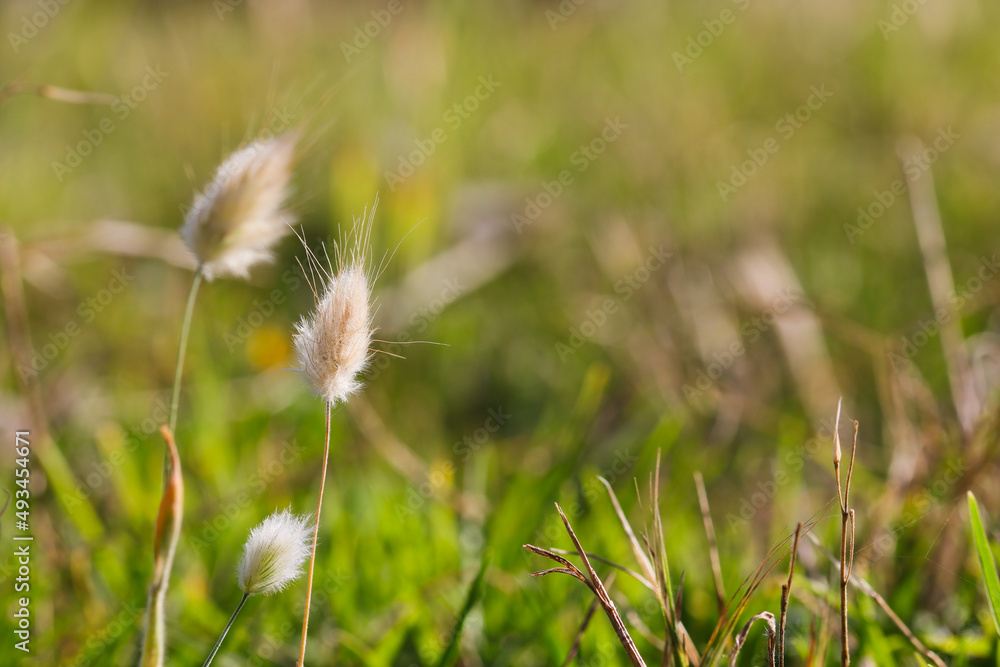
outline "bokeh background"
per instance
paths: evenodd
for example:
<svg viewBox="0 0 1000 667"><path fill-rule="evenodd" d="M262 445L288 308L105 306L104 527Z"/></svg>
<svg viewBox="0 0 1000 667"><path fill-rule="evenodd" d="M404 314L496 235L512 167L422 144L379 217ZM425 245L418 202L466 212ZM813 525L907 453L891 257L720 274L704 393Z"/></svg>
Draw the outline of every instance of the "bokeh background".
<svg viewBox="0 0 1000 667"><path fill-rule="evenodd" d="M719 614L693 472L705 477L727 594L803 519L833 513L832 419L843 395L845 443L855 418L861 426L852 498L858 514L856 567L926 644L952 664L996 664L996 638L967 536L964 491L976 490L990 518L1000 516L995 399L1000 342L996 253L1000 160L1000 8L972 0L848 2L586 0L555 2L68 2L6 1L0 8L0 205L3 318L0 486L14 489L14 429L32 429L33 656L22 656L7 632L0 641L3 664L134 665L140 634L164 451L155 429L165 416L192 261L176 233L187 207L223 157L249 140L296 127L303 132L292 203L311 246L335 239L378 200L373 231L379 330L379 353L362 394L335 414L308 660L314 665L559 665L568 653L593 596L570 577L528 578L548 565L520 545L572 548L552 504L561 503L588 551L637 567L597 474L608 479L638 527L648 520L648 480L662 451L661 505L675 587L683 570L683 619L697 645L705 645ZM296 264L302 246L289 236L274 262L247 282L220 280L203 287L195 315L177 436L186 487L184 527L168 598L169 665L200 665L240 596L233 571L248 530L277 507L309 512L315 503L323 429L323 408L292 369L292 325L313 303ZM215 665L292 665L297 654L303 582L278 597L251 600ZM789 661L798 665L826 637L830 664L837 653L836 573L819 550L804 541L789 620ZM852 642L858 664L923 664L871 598L851 591ZM663 622L650 592L621 573L612 590L648 663L659 664ZM583 637L579 665L625 664L625 656L600 612ZM0 523L0 596L6 628L15 607L14 510ZM755 594L746 615L777 608L785 564ZM839 520L822 521L813 532L831 550L839 546ZM766 642L754 630L740 664L762 664ZM456 653L445 655L459 617L465 620Z"/></svg>

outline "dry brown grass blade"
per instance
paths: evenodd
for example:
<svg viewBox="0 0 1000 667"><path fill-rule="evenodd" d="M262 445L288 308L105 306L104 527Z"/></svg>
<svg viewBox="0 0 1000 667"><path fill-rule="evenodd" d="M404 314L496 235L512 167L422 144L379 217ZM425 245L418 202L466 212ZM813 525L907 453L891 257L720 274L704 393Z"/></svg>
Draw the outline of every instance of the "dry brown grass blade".
<svg viewBox="0 0 1000 667"><path fill-rule="evenodd" d="M777 647L778 663L779 667L784 667L785 639L785 632L787 612L790 596L794 572L795 563L802 526L801 521L796 528L790 558L788 578L786 583L782 587L782 591L780 605L780 611L778 629Z"/></svg>
<svg viewBox="0 0 1000 667"><path fill-rule="evenodd" d="M609 482L601 476L597 477L606 488L614 509L632 548L633 552L643 571L645 577L641 578L636 574L632 573L637 579L653 592L664 609L667 617L671 616L668 601L664 599L660 584L661 578L653 564L656 557L647 534L644 537L645 547L640 543L623 511L615 493ZM700 665L700 657L689 634L683 624L678 621L674 626L680 642L684 645L688 661L695 666ZM650 495L654 502L653 511L657 514L654 495L651 488ZM639 495L637 480L636 482L637 497ZM656 467L659 468L659 453Z"/></svg>
<svg viewBox="0 0 1000 667"><path fill-rule="evenodd" d="M57 269L62 270L75 263L90 260L92 254L97 253L121 256L154 259L179 268L195 270L196 264L189 250L175 230L166 231L132 221L108 219L84 222L56 221L47 226L49 231L25 244L25 273L28 280L45 281L47 274L53 271L52 264L58 265Z"/></svg>
<svg viewBox="0 0 1000 667"><path fill-rule="evenodd" d="M552 573L564 573L574 577L584 582L593 590L593 586L587 577L574 565L566 559L551 551L529 544L524 544L523 548L561 564L563 568L552 568L545 570L531 573L529 576L541 576Z"/></svg>
<svg viewBox="0 0 1000 667"><path fill-rule="evenodd" d="M819 638L817 654L818 658L817 664L821 667L826 664L826 657L829 647L832 642L832 632L830 615L826 609L822 618L818 634Z"/></svg>
<svg viewBox="0 0 1000 667"><path fill-rule="evenodd" d="M682 664L686 661L694 667L700 666L700 656L689 634L680 619L678 610L674 606L670 573L665 544L665 537L659 499L661 460L661 451L658 449L654 472L650 479L651 510L653 522L653 538L651 539L647 528L644 536L653 564L660 590L659 597L666 621L670 648L679 648L679 653L675 651L674 658Z"/></svg>
<svg viewBox="0 0 1000 667"><path fill-rule="evenodd" d="M588 558L578 538L573 530L567 517L560 506L556 503L556 508L572 541L580 554L590 578L593 588L613 625L618 636L634 665L641 665L646 666L644 662L628 632L614 604Z"/></svg>
<svg viewBox="0 0 1000 667"><path fill-rule="evenodd" d="M724 611L726 604L726 596L721 571L721 564L719 556L716 537L703 477L699 470L694 475L699 499L699 503L708 542L710 561L715 585L717 605L720 616Z"/></svg>
<svg viewBox="0 0 1000 667"><path fill-rule="evenodd" d="M645 663L627 630L615 605L593 567L562 508L556 502L555 506L573 543L583 562L586 570L586 575L566 559L551 551L531 545L522 545L528 550L560 563L564 568L555 568L532 575L539 576L549 573L566 573L585 582L595 595L612 624L617 636L625 649L634 667L646 667Z"/></svg>
<svg viewBox="0 0 1000 667"><path fill-rule="evenodd" d="M112 94L74 90L46 84L42 84L24 81L26 75L22 75L0 88L0 104L10 98L20 94L36 95L43 98L75 104L112 105L117 98Z"/></svg>
<svg viewBox="0 0 1000 667"><path fill-rule="evenodd" d="M738 655L748 635L749 631L754 623L761 620L766 622L768 629L768 641L769 661L770 667L774 667L775 663L775 646L774 646L776 631L775 618L773 614L765 611L758 614L751 618L745 625L736 638L732 653L730 657L729 666L735 667Z"/></svg>
<svg viewBox="0 0 1000 667"><path fill-rule="evenodd" d="M665 649L662 659L662 664L673 664L675 660L682 664L691 663L697 667L699 663L699 656L689 635L681 622L677 618L675 602L668 587L669 577L663 563L663 559L658 555L655 547L650 545L650 553L653 557L654 566L658 573L658 597L670 602L666 604L661 604L667 631L664 643Z"/></svg>
<svg viewBox="0 0 1000 667"><path fill-rule="evenodd" d="M642 568L647 581L651 583L655 581L656 577L651 563L642 546L639 542L632 528L623 511L615 493L608 481L602 477L598 476L598 479L603 483L607 490L614 509L627 536L634 555Z"/></svg>
<svg viewBox="0 0 1000 667"><path fill-rule="evenodd" d="M728 644L729 639L752 596L765 579L790 551L794 533L791 533L773 545L760 563L743 581L730 598L724 614L717 623L701 657L701 662L706 665L713 664ZM826 510L838 499L834 497L802 524L801 535L806 535L819 523L835 515L825 514Z"/></svg>
<svg viewBox="0 0 1000 667"><path fill-rule="evenodd" d="M165 617L165 599L174 557L179 539L183 515L183 481L177 449L171 431L164 424L161 428L161 433L167 445L170 463L170 471L165 485L156 523L153 546L154 562L153 578L149 588L143 640L140 658L140 667L161 667L164 663L166 644Z"/></svg>
<svg viewBox="0 0 1000 667"><path fill-rule="evenodd" d="M809 648L805 663L806 667L811 667L817 647L817 634L815 617L813 617L810 622L810 629Z"/></svg>
<svg viewBox="0 0 1000 667"><path fill-rule="evenodd" d="M847 667L850 663L847 594L854 557L855 511L849 507L849 496L858 440L858 422L854 421L854 437L846 481L842 493L841 486L840 464L842 455L839 434L839 424L842 405L838 402L834 431L834 451L833 462L840 502L842 524L840 570L841 654L841 667ZM850 548L848 553L848 542L850 542Z"/></svg>
<svg viewBox="0 0 1000 667"><path fill-rule="evenodd" d="M804 298L805 291L789 257L773 237L768 237L742 253L736 264L737 285L752 308L759 312L771 308L792 296L792 306L776 318L774 329L788 363L788 367L800 398L814 426L821 424L828 408L839 394L838 381L826 342L822 323L810 304Z"/></svg>
<svg viewBox="0 0 1000 667"><path fill-rule="evenodd" d="M578 653L583 636L599 606L599 600L595 597L588 609L581 623L574 641L568 654L561 667L567 667ZM613 584L616 574L612 572L604 583L606 588L610 588Z"/></svg>
<svg viewBox="0 0 1000 667"><path fill-rule="evenodd" d="M594 561L607 565L623 572L631 576L650 590L655 592L655 586L639 573L625 566L596 554L588 552L587 557ZM575 556L579 556L578 552L556 548L552 548L551 551L557 554Z"/></svg>
<svg viewBox="0 0 1000 667"><path fill-rule="evenodd" d="M564 568L550 568L543 570L530 573L529 576L534 577L557 573L567 574L579 579L589 585L589 581L585 577L581 575L579 571L574 568L573 569L562 567Z"/></svg>
<svg viewBox="0 0 1000 667"><path fill-rule="evenodd" d="M868 581L855 574L851 573L850 578L858 590L872 598L886 614L897 628L911 644L914 648L937 667L946 667L946 663L933 651L927 648L912 631L892 609L887 602ZM837 567L841 565L840 561L822 545L815 536L809 534L809 538L817 549L822 553Z"/></svg>
<svg viewBox="0 0 1000 667"><path fill-rule="evenodd" d="M661 651L666 651L666 644L663 639L655 635L653 632L634 609L626 609L625 616L631 626L652 645Z"/></svg>
<svg viewBox="0 0 1000 667"><path fill-rule="evenodd" d="M681 611L683 608L683 590L686 573L686 571L682 571L677 584L677 591L675 595L674 608L678 617L681 617Z"/></svg>

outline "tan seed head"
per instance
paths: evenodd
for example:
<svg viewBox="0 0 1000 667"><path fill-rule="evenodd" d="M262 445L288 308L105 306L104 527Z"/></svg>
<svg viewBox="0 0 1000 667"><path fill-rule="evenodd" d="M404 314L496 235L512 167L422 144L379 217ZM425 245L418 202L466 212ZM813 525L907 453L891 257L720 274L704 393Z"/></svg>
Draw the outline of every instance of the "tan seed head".
<svg viewBox="0 0 1000 667"><path fill-rule="evenodd" d="M334 249L338 259L336 272L328 258L326 267L306 248L311 277L309 283L316 298L316 308L297 324L294 345L299 366L314 393L333 404L343 401L358 391L362 386L359 376L367 367L371 358L370 346L373 332L371 306L371 281L366 265L370 227L375 207L370 214L356 224L353 235L353 246L344 254L339 246Z"/></svg>
<svg viewBox="0 0 1000 667"><path fill-rule="evenodd" d="M209 186L196 197L181 230L183 238L196 257L207 279L223 276L248 277L252 265L272 260L272 245L286 234L294 217L284 208L290 189L289 185L297 135L290 133L268 140L256 141L230 155L218 168Z"/></svg>

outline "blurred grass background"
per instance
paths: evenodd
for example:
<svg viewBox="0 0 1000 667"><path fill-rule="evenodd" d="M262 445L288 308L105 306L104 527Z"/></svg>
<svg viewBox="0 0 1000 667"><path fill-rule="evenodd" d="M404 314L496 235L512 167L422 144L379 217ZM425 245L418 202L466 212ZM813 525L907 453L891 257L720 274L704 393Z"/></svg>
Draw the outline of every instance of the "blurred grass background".
<svg viewBox="0 0 1000 667"><path fill-rule="evenodd" d="M379 197L373 245L393 257L377 284L379 337L389 341L429 340L449 346L381 344L406 360L378 355L364 394L336 414L311 629L311 664L437 665L481 560L491 557L482 595L461 633L461 665L561 665L592 598L579 581L526 576L547 565L520 545L571 547L551 503L559 500L588 550L634 567L627 543L596 475L610 479L630 516L641 517L632 477L644 488L659 449L664 457L662 505L675 579L684 570L683 618L696 643L704 644L718 617L692 472L706 475L727 591L733 591L773 544L834 496L829 428L839 395L862 426L854 491L859 569L926 643L953 664L997 664L996 633L985 616L976 561L965 545L963 491L973 487L994 517L1000 509L995 429L962 435L939 338L931 335L903 371L889 366L885 350L912 340L934 313L908 197L899 194L860 236L845 228L904 176L898 152L908 136L932 145L941 130L958 136L933 162L934 183L956 284L970 288L959 313L986 419L995 413L1000 290L992 277L969 284L995 251L1000 153L998 7L969 0L913 3L734 2L428 3L281 3L219 1L58 3L4 2L0 80L26 92L0 96L0 209L7 283L22 281L37 372L21 373L8 345L2 351L4 437L33 424L34 648L38 665L123 665L135 662L164 449L155 428L164 418L190 271L176 232L186 207L226 154L273 128L304 128L294 203L311 244L336 236ZM305 512L315 503L323 409L289 368L291 326L312 304L293 258L303 253L292 238L250 283L220 280L204 288L196 311L177 436L187 485L185 524L169 597L170 664L200 665L239 598L233 569L248 530L277 507ZM275 598L252 600L215 664L294 664L304 585ZM814 620L836 628L836 576L818 552L804 545L789 621L790 661L802 665ZM861 664L916 664L913 651L871 601L852 594L855 658ZM582 640L581 664L623 664L624 656L600 613ZM650 593L621 575L613 595L662 638L663 624ZM70 104L30 94L29 82L119 96L112 104ZM14 609L13 510L3 516L0 601ZM773 136L779 147L725 200L718 185ZM815 86L833 93L789 137L775 125L808 101ZM390 177L440 127L444 136L401 183ZM777 611L782 565L747 609ZM594 159L580 157L611 120L625 127ZM797 306L766 324L777 290L791 290ZM761 664L765 643L754 631L741 664ZM53 441L44 442L30 406L34 391ZM822 522L816 535L835 550L840 525ZM540 197L565 169L572 176L556 198ZM652 248L671 254L663 266L642 273ZM4 664L21 659L8 634L0 644ZM640 649L653 665L660 651L636 632ZM13 480L13 454L0 457L0 479ZM702 392L698 377L722 369ZM735 339L746 351L725 357ZM822 447L803 447L819 432Z"/></svg>

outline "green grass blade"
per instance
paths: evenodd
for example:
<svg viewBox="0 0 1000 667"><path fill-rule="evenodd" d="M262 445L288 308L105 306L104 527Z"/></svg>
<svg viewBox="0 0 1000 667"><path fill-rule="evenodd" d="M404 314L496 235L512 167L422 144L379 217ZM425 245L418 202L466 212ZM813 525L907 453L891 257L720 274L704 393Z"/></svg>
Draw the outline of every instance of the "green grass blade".
<svg viewBox="0 0 1000 667"><path fill-rule="evenodd" d="M972 535L987 592L987 596L996 630L1000 635L1000 580L982 521L977 502L971 490L968 494Z"/></svg>
<svg viewBox="0 0 1000 667"><path fill-rule="evenodd" d="M482 559L480 567L468 591L465 601L456 621L455 627L451 635L448 645L437 663L437 667L446 667L454 663L457 653L459 641L464 624L469 614L481 598L484 590L484 582L491 558L490 552L487 550Z"/></svg>

